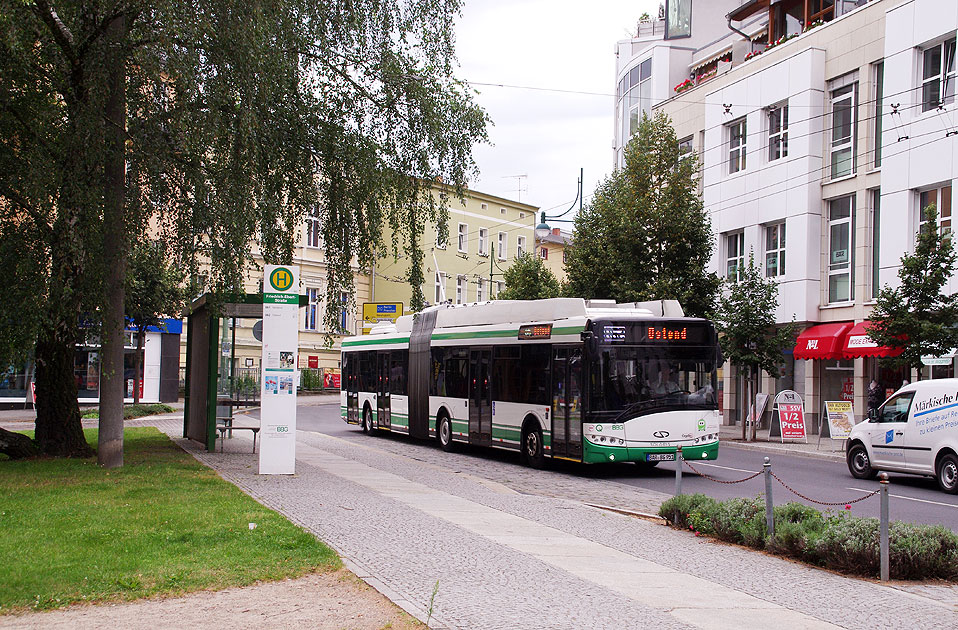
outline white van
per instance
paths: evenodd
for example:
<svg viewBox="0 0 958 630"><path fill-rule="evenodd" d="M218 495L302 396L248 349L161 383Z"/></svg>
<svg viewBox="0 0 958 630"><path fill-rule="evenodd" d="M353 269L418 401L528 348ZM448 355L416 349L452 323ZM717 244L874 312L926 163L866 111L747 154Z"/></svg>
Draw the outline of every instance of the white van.
<svg viewBox="0 0 958 630"><path fill-rule="evenodd" d="M958 493L958 379L938 379L917 382L903 387L888 399L867 422L858 423L852 430L846 446L846 457L849 470L854 477L861 479L874 478L880 470L934 476L943 491L953 494Z"/></svg>

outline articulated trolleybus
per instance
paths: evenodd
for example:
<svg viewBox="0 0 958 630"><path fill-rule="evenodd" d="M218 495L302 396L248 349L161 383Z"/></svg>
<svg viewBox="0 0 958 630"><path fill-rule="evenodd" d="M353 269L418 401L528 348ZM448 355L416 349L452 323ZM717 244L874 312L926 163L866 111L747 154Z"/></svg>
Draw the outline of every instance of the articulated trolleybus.
<svg viewBox="0 0 958 630"><path fill-rule="evenodd" d="M610 301L559 298L533 301L501 301L464 305L438 305L374 328L369 335L346 338L342 345L341 414L347 423L359 425L368 433L385 430L421 438L436 438L445 451L459 443L518 450L524 462L539 467L547 457L591 463L632 461L647 466L674 459L679 445L686 459L713 459L717 458L720 417L717 401L717 367L722 360L714 327L708 320L683 317L677 302L654 302L649 305L680 316L657 316L640 304L616 304Z"/></svg>

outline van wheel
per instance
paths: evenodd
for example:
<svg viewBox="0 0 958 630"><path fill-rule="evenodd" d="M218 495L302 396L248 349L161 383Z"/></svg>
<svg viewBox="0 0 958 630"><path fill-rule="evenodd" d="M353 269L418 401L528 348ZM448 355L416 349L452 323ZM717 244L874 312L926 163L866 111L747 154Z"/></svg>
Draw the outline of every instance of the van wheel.
<svg viewBox="0 0 958 630"><path fill-rule="evenodd" d="M371 435L375 434L374 433L372 417L370 409L366 407L363 412L362 425L362 429L364 433Z"/></svg>
<svg viewBox="0 0 958 630"><path fill-rule="evenodd" d="M533 468L538 469L544 467L543 440L541 430L537 427L531 430L527 430L522 437L522 449L521 453L523 461Z"/></svg>
<svg viewBox="0 0 958 630"><path fill-rule="evenodd" d="M865 446L861 443L857 443L850 448L847 455L847 462L848 468L853 477L860 479L874 479L877 475L877 471L872 468L870 464L870 460Z"/></svg>
<svg viewBox="0 0 958 630"><path fill-rule="evenodd" d="M950 494L958 494L958 456L949 453L940 458L938 464L936 477L941 490Z"/></svg>
<svg viewBox="0 0 958 630"><path fill-rule="evenodd" d="M444 451L449 452L454 451L454 444L452 436L451 421L446 413L442 413L439 417L437 432L437 436L440 446Z"/></svg>

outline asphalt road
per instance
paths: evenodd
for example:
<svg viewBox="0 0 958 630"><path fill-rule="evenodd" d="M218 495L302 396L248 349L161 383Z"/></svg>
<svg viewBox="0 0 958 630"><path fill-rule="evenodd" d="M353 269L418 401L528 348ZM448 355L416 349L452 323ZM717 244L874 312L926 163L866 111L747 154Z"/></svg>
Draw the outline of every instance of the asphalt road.
<svg viewBox="0 0 958 630"><path fill-rule="evenodd" d="M857 480L851 476L844 463L776 454L771 456L773 472L788 486L808 499L801 498L773 479L772 495L776 504L797 501L836 512L846 511L845 505L850 505L848 512L857 516L878 517L880 503L877 495L855 503L849 503L878 489L878 482ZM762 475L741 483L718 483L742 480L761 470L765 453L737 448L726 444L721 446L719 458L715 461L690 463L701 475L684 468L682 492L687 493L703 493L718 499L764 495L765 484ZM890 474L890 519L929 524L940 524L958 532L958 496L941 493L933 479L910 475ZM673 462L664 462L651 471L641 471L633 464L585 465L551 461L555 473L586 479L600 479L670 494L675 490L675 469ZM358 426L348 425L341 420L338 402L298 407L297 426L300 430L313 431L374 446L378 440L386 440L391 450L407 441L428 444L402 436L381 432L375 437L364 435ZM480 462L485 458L520 465L517 453L478 448L466 448L464 452ZM433 464L441 465L444 453L436 446ZM811 500L839 505L826 507Z"/></svg>

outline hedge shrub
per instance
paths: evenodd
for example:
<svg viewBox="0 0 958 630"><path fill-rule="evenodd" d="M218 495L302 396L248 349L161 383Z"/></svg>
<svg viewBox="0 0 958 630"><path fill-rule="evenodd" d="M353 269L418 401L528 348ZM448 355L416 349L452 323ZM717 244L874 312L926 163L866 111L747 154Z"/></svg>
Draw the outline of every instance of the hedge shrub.
<svg viewBox="0 0 958 630"><path fill-rule="evenodd" d="M795 502L774 507L775 533L770 538L766 531L764 498L735 499L719 502L702 494L673 496L662 504L659 514L677 527L726 541L768 551L845 573L867 576L877 576L879 568L879 519L854 517L844 513L822 513L811 507ZM889 541L890 574L893 579L935 579L958 580L958 535L943 526L921 525L897 521L890 524Z"/></svg>

